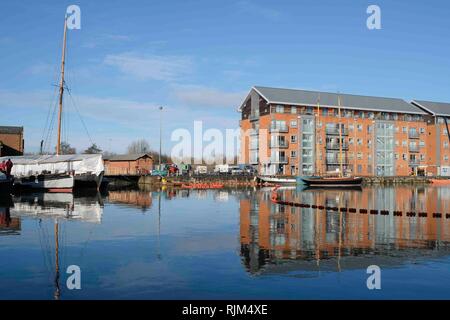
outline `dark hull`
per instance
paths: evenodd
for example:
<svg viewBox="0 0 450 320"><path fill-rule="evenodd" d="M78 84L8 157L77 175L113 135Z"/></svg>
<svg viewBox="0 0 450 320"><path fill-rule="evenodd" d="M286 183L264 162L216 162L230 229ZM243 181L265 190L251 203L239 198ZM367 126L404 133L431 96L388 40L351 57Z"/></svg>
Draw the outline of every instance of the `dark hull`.
<svg viewBox="0 0 450 320"><path fill-rule="evenodd" d="M13 188L13 181L11 180L3 180L1 181L0 182L0 197L3 198L9 197L12 192Z"/></svg>
<svg viewBox="0 0 450 320"><path fill-rule="evenodd" d="M313 187L350 187L361 186L362 182L362 178L355 177L353 178L301 178L304 183L308 186Z"/></svg>

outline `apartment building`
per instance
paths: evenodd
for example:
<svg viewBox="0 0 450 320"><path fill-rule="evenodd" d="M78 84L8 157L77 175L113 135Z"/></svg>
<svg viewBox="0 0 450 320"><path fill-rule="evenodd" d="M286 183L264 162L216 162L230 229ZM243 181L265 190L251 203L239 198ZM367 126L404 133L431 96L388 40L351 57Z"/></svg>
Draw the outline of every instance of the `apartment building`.
<svg viewBox="0 0 450 320"><path fill-rule="evenodd" d="M241 162L253 164L261 175L306 175L344 172L362 176L450 175L449 150L449 141L450 137L447 133L446 119L450 116L450 104L421 101L417 100L410 103L398 98L375 97L314 91L273 88L254 86L240 106L241 117L240 126L243 131L241 139Z"/></svg>

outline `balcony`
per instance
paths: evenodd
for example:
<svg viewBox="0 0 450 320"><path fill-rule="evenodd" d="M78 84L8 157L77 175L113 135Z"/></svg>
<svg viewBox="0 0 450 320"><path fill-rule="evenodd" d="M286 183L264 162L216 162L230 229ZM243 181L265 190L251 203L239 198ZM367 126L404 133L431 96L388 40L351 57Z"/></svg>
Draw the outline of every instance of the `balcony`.
<svg viewBox="0 0 450 320"><path fill-rule="evenodd" d="M287 148L289 147L289 143L286 141L273 141L275 142L271 142L270 147L273 148Z"/></svg>
<svg viewBox="0 0 450 320"><path fill-rule="evenodd" d="M327 143L326 146L327 149L332 150L340 150L340 146L339 145L341 144L337 143ZM342 150L348 150L348 144L344 143L343 145L342 143Z"/></svg>
<svg viewBox="0 0 450 320"><path fill-rule="evenodd" d="M422 162L418 159L409 159L409 165L415 166L420 165L420 162Z"/></svg>
<svg viewBox="0 0 450 320"><path fill-rule="evenodd" d="M326 128L326 134L329 135L340 135L339 128ZM341 128L341 135L346 136L348 135L348 129L343 128L342 130Z"/></svg>
<svg viewBox="0 0 450 320"><path fill-rule="evenodd" d="M340 163L338 159L336 158L326 158L326 163L330 165L335 164L335 165L339 165ZM348 164L348 160L346 159L342 159L342 164L344 165Z"/></svg>
<svg viewBox="0 0 450 320"><path fill-rule="evenodd" d="M279 126L275 127L271 126L269 131L272 133L272 132L276 132L287 133L288 131L288 127L286 126Z"/></svg>
<svg viewBox="0 0 450 320"><path fill-rule="evenodd" d="M271 163L284 164L286 164L288 161L286 156L280 156L278 157L271 157Z"/></svg>
<svg viewBox="0 0 450 320"><path fill-rule="evenodd" d="M259 143L251 143L249 147L250 150L258 150L259 148Z"/></svg>
<svg viewBox="0 0 450 320"><path fill-rule="evenodd" d="M418 153L420 152L420 148L417 146L413 145L409 145L409 152L412 153Z"/></svg>
<svg viewBox="0 0 450 320"><path fill-rule="evenodd" d="M414 130L415 131L410 130L408 134L409 139L419 139L419 134L418 132Z"/></svg>
<svg viewBox="0 0 450 320"><path fill-rule="evenodd" d="M251 121L255 121L259 119L259 114L253 113L252 112L249 116L249 120Z"/></svg>
<svg viewBox="0 0 450 320"><path fill-rule="evenodd" d="M259 134L259 130L257 129L251 129L250 134L248 135L253 136L257 136Z"/></svg>

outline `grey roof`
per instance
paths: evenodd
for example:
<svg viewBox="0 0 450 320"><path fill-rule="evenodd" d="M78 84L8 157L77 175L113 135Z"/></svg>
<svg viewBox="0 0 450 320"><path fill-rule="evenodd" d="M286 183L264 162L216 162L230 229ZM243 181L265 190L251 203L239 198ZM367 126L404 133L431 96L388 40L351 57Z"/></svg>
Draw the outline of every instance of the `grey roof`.
<svg viewBox="0 0 450 320"><path fill-rule="evenodd" d="M275 103L284 104L295 105L316 106L320 95L320 106L329 107L338 107L338 95L340 98L340 103L342 108L373 111L396 112L402 113L427 114L423 110L401 99L395 98L376 97L337 93L291 89L286 89L255 86L254 89L270 103L277 104Z"/></svg>
<svg viewBox="0 0 450 320"><path fill-rule="evenodd" d="M439 116L450 116L450 103L435 102L420 100L413 100L412 103L417 105L418 106L434 115Z"/></svg>
<svg viewBox="0 0 450 320"><path fill-rule="evenodd" d="M147 153L140 153L136 154L131 154L119 155L115 155L107 157L104 157L105 160L112 161L134 161L146 156L147 156L151 158L153 157Z"/></svg>
<svg viewBox="0 0 450 320"><path fill-rule="evenodd" d="M0 126L0 133L7 134L19 134L23 133L23 127L9 126Z"/></svg>

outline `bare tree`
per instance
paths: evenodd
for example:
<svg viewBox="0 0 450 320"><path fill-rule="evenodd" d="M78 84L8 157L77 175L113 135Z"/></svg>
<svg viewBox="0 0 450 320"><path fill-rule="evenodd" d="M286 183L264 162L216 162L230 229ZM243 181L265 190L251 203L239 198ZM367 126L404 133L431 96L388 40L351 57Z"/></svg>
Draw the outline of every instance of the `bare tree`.
<svg viewBox="0 0 450 320"><path fill-rule="evenodd" d="M149 143L144 139L140 139L131 143L127 148L127 153L130 154L148 153L151 151Z"/></svg>

